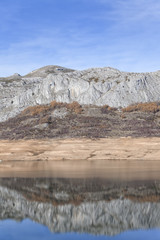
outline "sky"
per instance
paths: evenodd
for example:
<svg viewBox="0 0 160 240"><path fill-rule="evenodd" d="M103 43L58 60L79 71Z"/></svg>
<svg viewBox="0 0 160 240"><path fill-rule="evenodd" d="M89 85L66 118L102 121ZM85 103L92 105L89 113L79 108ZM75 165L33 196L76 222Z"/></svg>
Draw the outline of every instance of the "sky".
<svg viewBox="0 0 160 240"><path fill-rule="evenodd" d="M147 72L160 70L160 0L0 0L0 76L8 76L17 73L23 75L35 69L48 65L57 65L79 70L94 67L104 67L108 66L116 68L123 71L140 72Z"/></svg>

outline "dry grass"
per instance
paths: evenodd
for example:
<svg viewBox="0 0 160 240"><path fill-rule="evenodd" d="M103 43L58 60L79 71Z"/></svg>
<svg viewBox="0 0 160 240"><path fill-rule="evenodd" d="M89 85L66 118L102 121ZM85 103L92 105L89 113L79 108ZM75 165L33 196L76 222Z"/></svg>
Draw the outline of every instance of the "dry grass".
<svg viewBox="0 0 160 240"><path fill-rule="evenodd" d="M66 105L66 107L72 111L73 111L77 114L83 113L82 112L83 110L81 105L77 102L75 102L75 101L71 103Z"/></svg>
<svg viewBox="0 0 160 240"><path fill-rule="evenodd" d="M38 114L45 113L47 110L48 112L48 106L46 105L38 105L36 106L31 106L22 111L21 114L23 116L29 116L27 115L31 116L40 115Z"/></svg>
<svg viewBox="0 0 160 240"><path fill-rule="evenodd" d="M80 114L83 110L81 105L77 102L75 101L71 103L62 103L54 101L53 100L50 104L50 105L52 108L61 107L65 107L70 110L76 113L76 114Z"/></svg>
<svg viewBox="0 0 160 240"><path fill-rule="evenodd" d="M133 105L131 105L127 107L122 109L123 112L132 112L136 111L147 112L157 113L156 112L160 111L160 103L156 102L151 102L149 103L141 103Z"/></svg>
<svg viewBox="0 0 160 240"><path fill-rule="evenodd" d="M83 110L81 105L77 102L73 102L68 104L66 103L64 103L53 101L51 103L47 105L43 105L31 106L27 108L21 112L21 116L34 116L46 113L51 110L62 107L65 107L71 111L76 113L77 114L83 113L82 112Z"/></svg>
<svg viewBox="0 0 160 240"><path fill-rule="evenodd" d="M101 112L104 113L108 113L110 111L116 111L118 109L108 106L110 105L104 105L103 107L102 105Z"/></svg>
<svg viewBox="0 0 160 240"><path fill-rule="evenodd" d="M58 102L57 103L54 99L54 101L52 101L49 105L50 108L54 109L60 107L65 107L66 103Z"/></svg>

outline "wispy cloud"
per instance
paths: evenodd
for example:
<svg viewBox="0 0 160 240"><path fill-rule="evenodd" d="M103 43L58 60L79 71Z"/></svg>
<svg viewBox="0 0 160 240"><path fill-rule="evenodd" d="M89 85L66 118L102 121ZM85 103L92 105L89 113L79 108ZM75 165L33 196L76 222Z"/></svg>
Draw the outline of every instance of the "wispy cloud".
<svg viewBox="0 0 160 240"><path fill-rule="evenodd" d="M0 76L5 76L17 72L24 74L36 68L49 64L57 64L71 68L82 69L90 67L103 66L110 66L118 68L122 70L135 71L158 70L160 63L159 57L160 53L160 48L159 44L160 38L160 32L158 31L160 26L160 2L156 0L116 0L112 1L108 0L67 0L67 3L60 0L50 1L52 0L41 1L35 0L33 1L29 0L24 2L19 0L12 1L6 0L0 7L0 42Z"/></svg>

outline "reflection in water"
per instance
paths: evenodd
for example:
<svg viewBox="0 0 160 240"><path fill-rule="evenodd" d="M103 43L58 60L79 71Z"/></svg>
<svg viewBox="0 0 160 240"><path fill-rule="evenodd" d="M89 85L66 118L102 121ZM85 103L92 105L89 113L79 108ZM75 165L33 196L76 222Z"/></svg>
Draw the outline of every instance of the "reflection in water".
<svg viewBox="0 0 160 240"><path fill-rule="evenodd" d="M68 240L80 239L87 240L129 240L127 239L137 240L141 239L150 240L150 239L159 240L160 236L160 230L156 229L152 230L146 230L128 231L120 234L113 237L101 235L102 236L93 235L85 233L54 233L49 231L48 228L42 225L36 223L28 219L25 220L21 222L16 222L12 220L7 220L0 222L0 239L7 240L54 240L52 239L61 240L63 239Z"/></svg>
<svg viewBox="0 0 160 240"><path fill-rule="evenodd" d="M13 238L1 237L2 234L5 234L5 228L15 227L16 231L21 232L29 227L37 230L36 234L40 234L40 238L34 237L33 239L51 239L54 233L62 233L58 237L62 240L64 233L68 233L65 237L71 238L70 232L85 234L91 234L90 239L94 239L99 234L102 239L108 235L108 239L125 239L125 236L140 234L145 234L145 231L131 232L131 230L146 229L154 229L160 227L160 182L151 181L147 182L117 182L101 179L21 179L16 178L12 179L0 179L0 234L0 239L15 239ZM82 235L78 235L72 234L73 239L82 237ZM45 238L42 238L41 230L45 234ZM153 232L160 236L159 230ZM5 221L8 219L15 219L16 221ZM37 224L30 221L31 220L38 223ZM29 235L27 239L32 239ZM88 235L83 235L83 238Z"/></svg>

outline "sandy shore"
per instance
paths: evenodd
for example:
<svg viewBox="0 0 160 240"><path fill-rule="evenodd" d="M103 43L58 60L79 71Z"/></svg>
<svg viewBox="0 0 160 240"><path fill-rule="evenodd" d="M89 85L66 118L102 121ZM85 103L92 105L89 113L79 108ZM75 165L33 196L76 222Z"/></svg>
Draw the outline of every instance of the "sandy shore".
<svg viewBox="0 0 160 240"><path fill-rule="evenodd" d="M33 176L38 177L46 176L63 177L88 177L123 178L138 178L140 179L145 178L160 179L160 138L139 138L135 139L131 138L107 139L99 139L93 140L83 138L85 139L44 140L36 140L0 141L0 177L12 176L29 177Z"/></svg>

